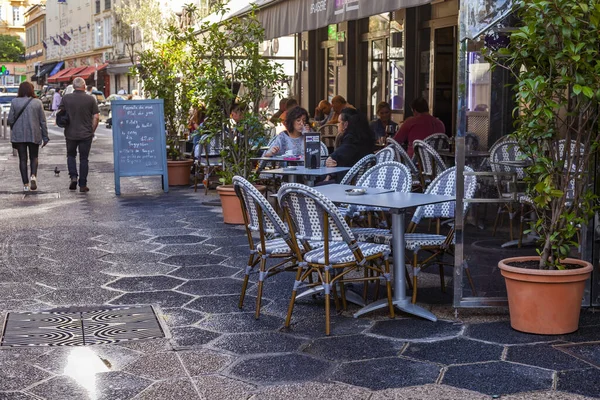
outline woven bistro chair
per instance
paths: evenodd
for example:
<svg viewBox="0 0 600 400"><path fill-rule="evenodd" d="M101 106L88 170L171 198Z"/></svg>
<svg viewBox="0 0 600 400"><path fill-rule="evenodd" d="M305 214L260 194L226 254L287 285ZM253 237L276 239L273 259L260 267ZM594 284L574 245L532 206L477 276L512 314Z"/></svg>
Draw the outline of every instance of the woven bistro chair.
<svg viewBox="0 0 600 400"><path fill-rule="evenodd" d="M280 272L297 268L297 252L290 248L291 236L287 227L264 196L247 180L239 176L233 176L233 182L234 188L241 204L250 251L248 263L245 272L239 303L239 309L243 307L250 272L260 263L259 269L258 292L256 299L256 306L255 317L259 318L260 312L264 279ZM274 266L267 268L266 264L269 257L283 260ZM259 240L256 245L252 234L257 231L259 235ZM304 250L299 250L301 255Z"/></svg>
<svg viewBox="0 0 600 400"><path fill-rule="evenodd" d="M412 251L413 287L412 303L416 303L418 278L419 272L431 264L438 264L442 291L445 291L444 266L442 259L445 253L452 254L455 242L455 231L453 223L447 235L440 234L440 225L438 221L436 234L420 233L415 233L416 227L423 218L440 220L449 218L454 219L455 213L456 201L420 206L415 211L405 235L405 249ZM440 174L427 188L425 194L456 196L456 167L451 167ZM476 177L472 175L464 176L464 199L470 199L474 197L477 185ZM375 243L391 244L393 234L389 232L383 235L373 237ZM467 265L465 263L465 271L474 296L476 293L472 278ZM425 252L430 253L426 258L419 260L419 252ZM464 202L464 215L468 212L469 203ZM472 168L465 166L464 171L473 172Z"/></svg>
<svg viewBox="0 0 600 400"><path fill-rule="evenodd" d="M401 161L396 159L396 153L394 149L390 147L385 147L377 152L376 154L375 152L376 159L378 164L383 162L390 161Z"/></svg>
<svg viewBox="0 0 600 400"><path fill-rule="evenodd" d="M438 174L447 169L447 167L441 157L435 149L424 141L418 140L413 140L413 148L418 157L419 179L423 188L426 188L427 184L433 180Z"/></svg>
<svg viewBox="0 0 600 400"><path fill-rule="evenodd" d="M337 125L332 124L328 124L322 126L318 128L317 132L320 132L321 140L325 143L326 147L333 149L335 145L335 140L337 136L338 132Z"/></svg>
<svg viewBox="0 0 600 400"><path fill-rule="evenodd" d="M216 176L217 171L222 168L222 161L221 152L223 148L222 145L222 138L220 134L211 135L205 134L201 136L199 141L200 151L200 155L195 161L194 191L197 191L197 187L201 170L203 173L203 182L205 189L205 193L207 195L211 181L211 177Z"/></svg>
<svg viewBox="0 0 600 400"><path fill-rule="evenodd" d="M374 154L369 154L359 160L345 175L340 182L340 184L348 185L352 185L356 184L356 182L365 172L376 164L376 158Z"/></svg>
<svg viewBox="0 0 600 400"><path fill-rule="evenodd" d="M413 178L412 187L416 188L420 185L419 176L419 170L404 148L397 141L392 138L387 138L386 141L389 147L393 148L396 153L396 160L402 163L408 167L410 171Z"/></svg>
<svg viewBox="0 0 600 400"><path fill-rule="evenodd" d="M430 135L423 139L424 142L428 144L437 151L446 150L450 150L450 142L448 136L444 133L436 133L431 135Z"/></svg>
<svg viewBox="0 0 600 400"><path fill-rule="evenodd" d="M339 284L345 309L344 282L377 280L382 279L386 280L387 295L390 317L394 317L389 259L390 246L357 242L349 227L335 205L327 198L317 191L305 185L293 183L283 185L278 194L278 200L284 212L292 238L291 243L295 248L297 258L302 260L299 265L285 324L289 328L297 293L300 288L323 284L325 299L325 334L330 335L330 296L332 288ZM301 254L302 249L297 245L299 241L321 241L324 247ZM360 268L366 268L381 276L376 278L370 277L345 278L348 274ZM318 283L305 283L314 272L319 276ZM383 260L382 267L376 266L374 261ZM337 297L334 290L334 300Z"/></svg>

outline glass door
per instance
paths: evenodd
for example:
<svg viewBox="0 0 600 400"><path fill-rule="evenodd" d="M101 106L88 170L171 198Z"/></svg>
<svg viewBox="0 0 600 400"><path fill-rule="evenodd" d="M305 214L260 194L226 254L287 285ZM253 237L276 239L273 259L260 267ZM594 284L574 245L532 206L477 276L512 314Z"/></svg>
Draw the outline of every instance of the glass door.
<svg viewBox="0 0 600 400"><path fill-rule="evenodd" d="M387 39L371 40L370 57L369 59L370 69L369 104L371 116L375 116L376 106L379 102L383 100L387 92L386 84L387 80L385 74L386 46Z"/></svg>
<svg viewBox="0 0 600 400"><path fill-rule="evenodd" d="M451 135L454 133L456 109L455 94L456 59L456 39L455 35L456 29L455 25L449 27L439 28L434 30L433 51L434 51L433 66L433 97L430 106L433 109L434 115L444 123L447 134Z"/></svg>

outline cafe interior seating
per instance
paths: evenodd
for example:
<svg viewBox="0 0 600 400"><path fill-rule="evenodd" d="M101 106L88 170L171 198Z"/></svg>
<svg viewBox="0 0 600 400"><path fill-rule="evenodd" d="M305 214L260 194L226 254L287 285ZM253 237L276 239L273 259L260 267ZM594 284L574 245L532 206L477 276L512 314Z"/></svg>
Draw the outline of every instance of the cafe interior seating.
<svg viewBox="0 0 600 400"><path fill-rule="evenodd" d="M413 161L408 155L406 151L397 141L392 138L387 137L386 141L389 147L393 148L396 154L395 159L408 167L410 171L413 178L413 189L418 187L420 185L419 176L419 169Z"/></svg>
<svg viewBox="0 0 600 400"><path fill-rule="evenodd" d="M317 130L320 134L321 139L325 144L327 148L333 150L335 146L335 142L338 132L337 125L331 124L327 124L318 128Z"/></svg>
<svg viewBox="0 0 600 400"><path fill-rule="evenodd" d="M381 163L389 161L401 161L396 159L396 153L394 149L390 147L385 147L377 152L376 154L375 152L376 159L378 164Z"/></svg>
<svg viewBox="0 0 600 400"><path fill-rule="evenodd" d="M376 164L376 158L374 154L369 154L359 160L344 176L340 182L340 184L349 185L355 185L357 180L362 176L365 172Z"/></svg>
<svg viewBox="0 0 600 400"><path fill-rule="evenodd" d="M429 145L437 151L446 150L450 150L450 142L448 136L444 133L437 133L430 135L422 140Z"/></svg>
<svg viewBox="0 0 600 400"><path fill-rule="evenodd" d="M389 256L391 248L387 245L357 242L343 216L329 199L314 189L301 184L291 183L282 186L278 193L279 203L284 212L292 238L290 244L295 247L297 258L302 260L299 264L285 323L286 328L290 326L294 306L299 289L322 285L325 299L325 334L330 335L330 297L333 293L335 304L339 310L339 300L336 288L340 289L343 307L346 308L344 282L364 282L383 279L386 285L388 306L390 317L394 317ZM324 245L320 248L311 250L302 255L299 243L305 241L320 241ZM357 271L360 267L371 271L367 277L356 275L349 277L349 273ZM315 273L318 277L318 282L311 283L310 278Z"/></svg>
<svg viewBox="0 0 600 400"><path fill-rule="evenodd" d="M440 173L448 168L441 157L435 149L424 141L418 140L413 140L413 147L414 151L417 156L419 172L419 178L422 188L424 188Z"/></svg>

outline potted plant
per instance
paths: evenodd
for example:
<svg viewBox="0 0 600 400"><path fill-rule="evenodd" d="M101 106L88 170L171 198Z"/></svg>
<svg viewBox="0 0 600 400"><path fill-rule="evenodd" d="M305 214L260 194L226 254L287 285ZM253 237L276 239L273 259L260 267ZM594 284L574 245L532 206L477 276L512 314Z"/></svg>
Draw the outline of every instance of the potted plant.
<svg viewBox="0 0 600 400"><path fill-rule="evenodd" d="M145 91L148 97L164 99L164 107L165 125L167 137L167 160L169 185L189 185L191 167L193 163L193 159L183 159L180 149L180 141L185 139L188 116L188 111L192 107L194 98L191 94L191 84L194 78L189 73L190 57L187 44L188 31L183 31L173 23L167 29L166 37L160 42L154 44L153 48L140 52L140 60L137 71L143 82Z"/></svg>
<svg viewBox="0 0 600 400"><path fill-rule="evenodd" d="M205 106L206 118L201 130L206 142L220 137L223 150L221 154L223 163L219 180L222 185L216 188L221 198L225 223L243 224L243 219L240 203L233 189L232 179L236 174L254 183L258 177L253 168L251 158L258 154L258 149L268 143L267 117L260 109L261 100L278 90L278 85L284 78L282 66L263 57L259 49L264 39L264 30L257 18L254 9L249 14L241 18L234 17L223 21L203 23L200 29L201 38L192 42L192 59L200 61L194 65L195 91ZM223 1L217 1L212 11L218 15L225 15L226 9Z"/></svg>
<svg viewBox="0 0 600 400"><path fill-rule="evenodd" d="M586 224L598 209L597 199L590 182L590 162L596 152L600 137L598 125L600 90L599 36L600 20L600 0L586 0L575 2L565 0L517 0L514 5L521 26L510 34L510 43L506 48L495 51L488 49L488 59L497 67L506 68L516 79L516 129L513 135L526 158L531 164L526 170L527 194L536 217L531 229L540 237L537 257L510 258L500 261L499 266L506 282L512 328L521 331L540 334L562 334L577 331L584 286L593 269L590 263L569 257L578 246L580 227Z"/></svg>

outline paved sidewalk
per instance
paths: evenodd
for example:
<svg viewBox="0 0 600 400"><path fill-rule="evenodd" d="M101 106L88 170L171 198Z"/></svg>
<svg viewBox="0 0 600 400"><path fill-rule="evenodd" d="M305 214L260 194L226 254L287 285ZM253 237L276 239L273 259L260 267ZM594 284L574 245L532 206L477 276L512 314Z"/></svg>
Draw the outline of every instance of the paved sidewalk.
<svg viewBox="0 0 600 400"><path fill-rule="evenodd" d="M168 337L80 347L0 347L0 399L313 399L488 399L499 396L504 399L580 399L600 397L600 314L587 310L582 313L580 330L572 335L549 337L524 334L511 330L505 309L461 310L457 320L449 303L423 304L441 318L436 324L402 314L390 321L384 311L356 319L350 317L356 306L332 318L332 337L325 337L323 298L299 300L290 330L282 328L294 276L281 274L265 283L262 317L254 321L255 276L243 310L237 309L242 270L247 260L247 241L243 230L223 224L220 209L204 205L217 197L187 188L172 188L168 194L162 194L159 177L121 179L122 196L114 196L111 131L100 127L90 158L89 193L69 192L64 143L58 129L52 126L51 143L40 152L39 191L23 196L16 157L11 156L10 142L0 139L0 324L8 312L53 310L80 312L95 307L154 304ZM420 298L439 298L439 278L431 275L431 287L420 290ZM61 169L59 177L54 177L54 167Z"/></svg>

